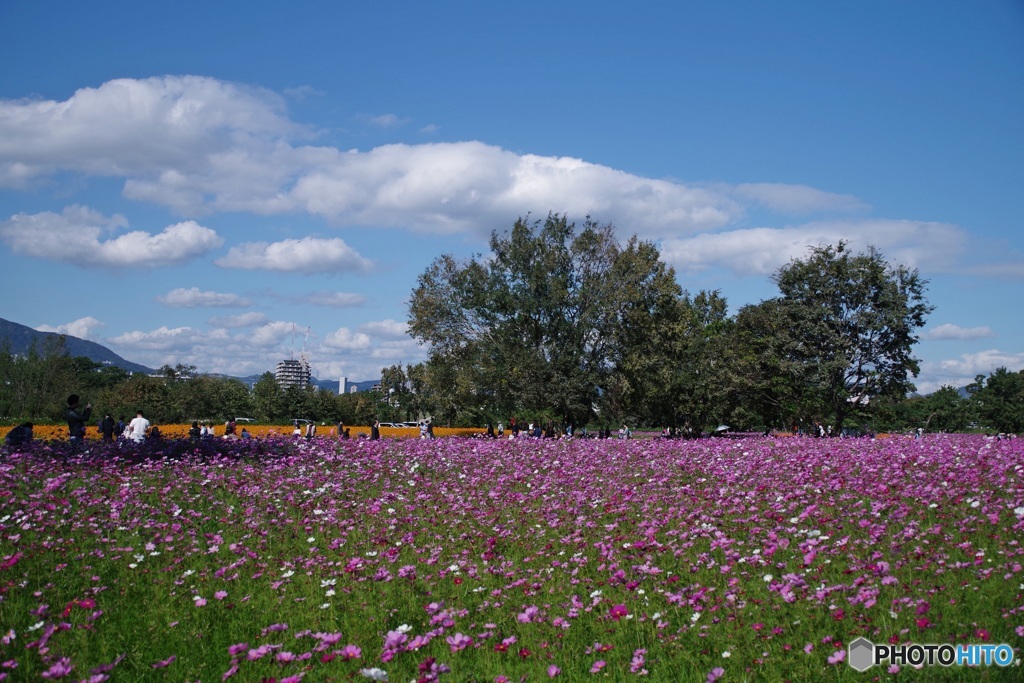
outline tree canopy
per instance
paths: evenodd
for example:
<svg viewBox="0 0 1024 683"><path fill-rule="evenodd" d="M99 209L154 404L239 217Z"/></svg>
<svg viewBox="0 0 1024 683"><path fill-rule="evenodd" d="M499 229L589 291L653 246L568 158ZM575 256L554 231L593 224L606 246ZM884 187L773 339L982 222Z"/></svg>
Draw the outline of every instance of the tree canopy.
<svg viewBox="0 0 1024 683"><path fill-rule="evenodd" d="M580 424L624 419L701 430L725 421L746 425L781 426L822 421L841 429L849 416L865 417L875 400L904 398L913 388L919 361L912 355L917 332L932 309L925 297L926 283L915 270L889 263L875 247L853 254L846 243L813 247L805 258L794 259L773 275L781 295L729 314L727 301L716 291L691 295L678 284L674 271L662 261L656 245L634 237L620 244L612 227L587 220L579 230L563 216L552 214L545 221L519 219L508 233L492 233L489 254L460 262L450 255L440 255L420 277L410 301L409 331L431 348L424 375L433 399L422 403L445 417L531 415Z"/></svg>

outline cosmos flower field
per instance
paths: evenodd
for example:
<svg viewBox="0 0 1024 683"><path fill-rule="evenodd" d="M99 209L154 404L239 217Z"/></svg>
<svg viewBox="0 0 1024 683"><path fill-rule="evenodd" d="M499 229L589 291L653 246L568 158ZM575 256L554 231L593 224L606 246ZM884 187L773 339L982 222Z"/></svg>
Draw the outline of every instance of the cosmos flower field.
<svg viewBox="0 0 1024 683"><path fill-rule="evenodd" d="M1020 680L1020 648L1024 639L1024 441L960 435L878 439L729 438L694 441L494 440L464 438L365 441L258 439L247 442L169 440L145 453L90 443L88 454L68 455L68 444L37 445L31 452L0 455L0 680L133 681L450 681L633 680L675 681ZM876 667L861 675L845 664L846 645L860 635L879 643L1008 643L1018 658L1009 668Z"/></svg>

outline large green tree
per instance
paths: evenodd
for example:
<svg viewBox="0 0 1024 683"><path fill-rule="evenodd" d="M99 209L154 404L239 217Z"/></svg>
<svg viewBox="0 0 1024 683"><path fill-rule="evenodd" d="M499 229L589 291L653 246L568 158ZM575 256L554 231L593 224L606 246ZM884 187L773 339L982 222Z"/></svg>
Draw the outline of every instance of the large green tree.
<svg viewBox="0 0 1024 683"><path fill-rule="evenodd" d="M622 342L624 326L634 324L650 330L650 314L659 297L651 292L664 288L670 296L679 293L673 272L661 262L653 245L634 239L620 246L612 227L587 220L580 231L562 215L551 214L543 222L520 219L507 234L492 233L489 257L460 262L449 255L440 256L420 277L410 303L410 332L430 347L430 372L435 409L448 416L467 410L507 416L518 414L582 424L593 420L595 408L605 403L615 373L614 360L623 356L616 346Z"/></svg>
<svg viewBox="0 0 1024 683"><path fill-rule="evenodd" d="M1001 366L986 378L980 374L968 388L970 399L983 427L1001 432L1016 433L1024 432L1024 371L1012 372Z"/></svg>
<svg viewBox="0 0 1024 683"><path fill-rule="evenodd" d="M873 398L886 396L903 397L914 388L911 380L919 371L918 361L913 355L916 330L924 325L926 317L933 309L925 298L926 283L915 269L890 264L876 248L870 246L866 253L852 253L844 241L835 246L827 245L812 248L807 258L794 260L776 272L774 280L782 293L777 306L787 325L781 350L783 356L798 367L800 376L811 384L813 403L805 403L804 410L833 423L839 430L850 412L867 407Z"/></svg>

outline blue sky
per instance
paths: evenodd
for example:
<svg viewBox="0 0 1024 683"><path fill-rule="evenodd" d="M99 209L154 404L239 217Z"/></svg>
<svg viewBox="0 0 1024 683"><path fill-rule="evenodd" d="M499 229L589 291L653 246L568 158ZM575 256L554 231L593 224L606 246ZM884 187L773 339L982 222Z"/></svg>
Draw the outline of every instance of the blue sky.
<svg viewBox="0 0 1024 683"><path fill-rule="evenodd" d="M319 378L371 379L385 366L422 360L426 352L405 334L408 296L427 265L442 252L466 257L485 250L490 231L508 229L519 216L558 212L615 224L623 241L634 233L657 242L686 290L720 289L734 310L777 294L769 275L812 245L844 239L860 250L874 244L893 261L919 269L936 309L921 333L919 390L960 385L999 366L1024 369L1024 249L1019 238L1024 209L1024 4L1014 0L964 2L633 2L299 2L0 3L0 316L41 330L62 331L103 343L130 360L154 366L187 362L203 371L245 375L262 372L304 348Z"/></svg>

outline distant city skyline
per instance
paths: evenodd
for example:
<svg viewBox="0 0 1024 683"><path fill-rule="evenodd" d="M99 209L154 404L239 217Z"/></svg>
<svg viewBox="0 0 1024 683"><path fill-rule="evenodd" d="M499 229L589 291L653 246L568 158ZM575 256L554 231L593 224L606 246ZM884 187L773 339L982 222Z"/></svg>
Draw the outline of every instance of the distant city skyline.
<svg viewBox="0 0 1024 683"><path fill-rule="evenodd" d="M1024 323L1015 308L1024 287L1024 253L1020 246L1024 174L1024 5L1013 0L836 4L537 2L491 5L441 1L421 4L296 2L283 5L184 2L159 6L113 0L98 6L62 1L0 5L0 284L5 292L0 318L95 341L144 366L186 363L208 373L246 376L274 370L277 362L304 349L316 378L379 377L382 367L424 361L428 352L406 334L407 300L421 273L443 252L463 259L486 250L490 232L509 230L518 217L564 213L579 225L588 217L656 243L687 291L720 290L735 310L776 295L771 273L817 244L848 240L856 251L874 245L893 261L920 270L936 309L921 332L919 392L964 384L997 368L1024 369Z"/></svg>

